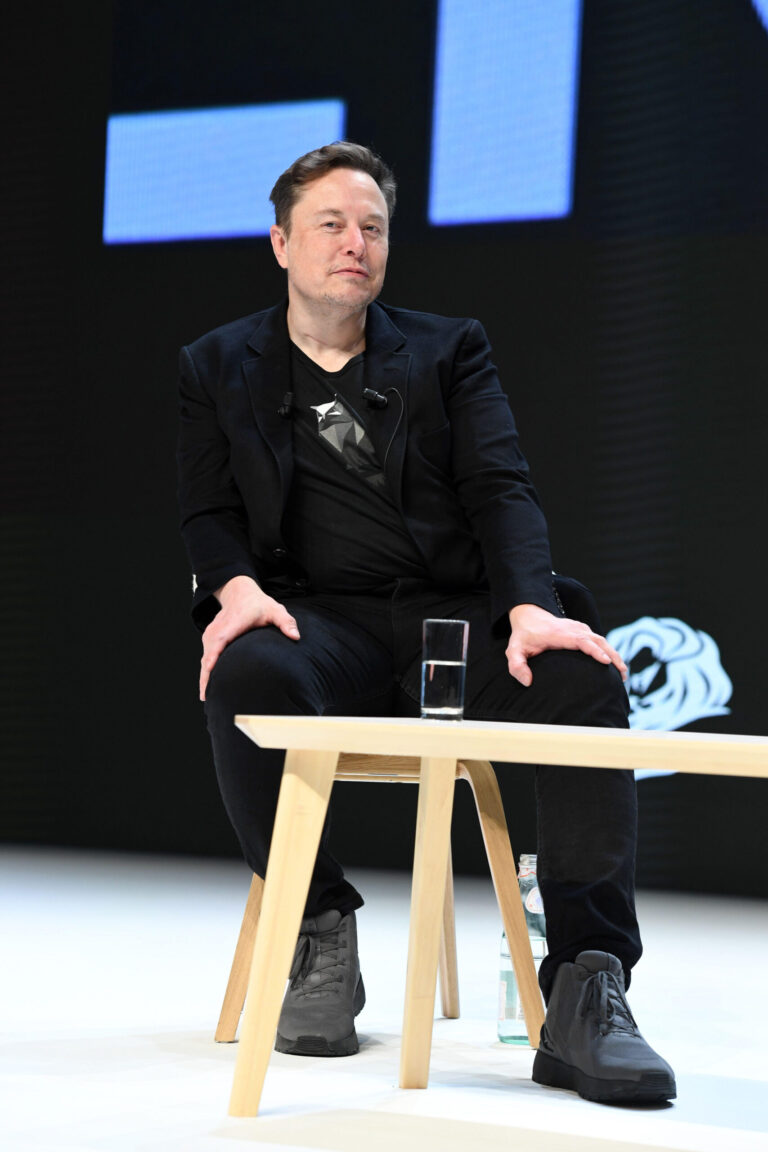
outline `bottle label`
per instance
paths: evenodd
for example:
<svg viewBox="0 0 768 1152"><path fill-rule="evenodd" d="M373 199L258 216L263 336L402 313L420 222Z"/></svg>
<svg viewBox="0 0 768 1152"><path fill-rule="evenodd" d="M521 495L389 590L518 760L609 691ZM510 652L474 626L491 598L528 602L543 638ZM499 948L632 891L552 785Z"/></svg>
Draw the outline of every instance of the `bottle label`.
<svg viewBox="0 0 768 1152"><path fill-rule="evenodd" d="M525 896L524 903L526 909L533 914L543 914L544 910L540 892L538 885L529 890Z"/></svg>

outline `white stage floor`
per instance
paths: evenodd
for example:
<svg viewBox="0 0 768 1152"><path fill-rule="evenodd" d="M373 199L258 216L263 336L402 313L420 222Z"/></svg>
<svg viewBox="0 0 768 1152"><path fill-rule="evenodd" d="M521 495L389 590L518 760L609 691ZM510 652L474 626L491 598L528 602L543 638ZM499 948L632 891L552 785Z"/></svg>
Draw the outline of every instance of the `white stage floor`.
<svg viewBox="0 0 768 1152"><path fill-rule="evenodd" d="M141 1152L164 1149L186 1152L231 1152L252 1147L297 1152L497 1152L604 1152L641 1149L768 1150L768 903L652 893L638 899L647 954L636 971L629 999L645 1035L677 1070L678 1102L665 1108L612 1108L588 1103L569 1093L542 1088L529 1081L533 1053L499 1044L495 1032L500 924L489 881L461 879L457 884L457 921L462 1018L435 1021L430 1087L425 1091L400 1091L397 1082L407 936L409 878L406 874L351 873L368 898L358 917L361 958L369 1000L357 1023L362 1045L359 1055L337 1061L273 1055L258 1119L234 1120L226 1112L237 1047L215 1044L212 1039L249 882L244 866L229 862L17 849L0 851L2 1054L0 1061L0 1146L10 1152Z"/></svg>

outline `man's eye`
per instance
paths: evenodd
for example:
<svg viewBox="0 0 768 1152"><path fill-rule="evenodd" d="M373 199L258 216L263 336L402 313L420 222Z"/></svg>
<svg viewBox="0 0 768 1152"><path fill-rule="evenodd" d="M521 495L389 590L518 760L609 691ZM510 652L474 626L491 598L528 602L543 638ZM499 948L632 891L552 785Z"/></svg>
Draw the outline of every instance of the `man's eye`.
<svg viewBox="0 0 768 1152"><path fill-rule="evenodd" d="M323 223L323 227L331 229L338 227L339 225L338 221L332 220Z"/></svg>

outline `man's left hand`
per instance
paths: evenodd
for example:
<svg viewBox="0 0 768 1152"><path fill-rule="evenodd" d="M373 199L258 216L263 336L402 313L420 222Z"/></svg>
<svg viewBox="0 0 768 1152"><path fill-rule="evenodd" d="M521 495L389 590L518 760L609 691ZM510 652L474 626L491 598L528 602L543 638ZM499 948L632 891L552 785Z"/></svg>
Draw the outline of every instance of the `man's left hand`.
<svg viewBox="0 0 768 1152"><path fill-rule="evenodd" d="M614 663L625 681L627 677L627 667L618 652L601 636L593 632L586 624L557 616L533 604L521 604L508 612L512 631L506 653L510 674L525 687L531 686L533 676L527 659L548 650L579 650L603 664Z"/></svg>

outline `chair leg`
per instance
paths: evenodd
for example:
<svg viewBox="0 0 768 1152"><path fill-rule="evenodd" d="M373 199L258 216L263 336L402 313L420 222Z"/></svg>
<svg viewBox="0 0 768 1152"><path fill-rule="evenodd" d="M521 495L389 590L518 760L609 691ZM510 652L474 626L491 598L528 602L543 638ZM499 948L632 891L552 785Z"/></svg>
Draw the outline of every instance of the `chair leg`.
<svg viewBox="0 0 768 1152"><path fill-rule="evenodd" d="M215 1042L229 1043L235 1040L240 1017L244 1006L262 899L264 883L263 879L257 875L253 874L245 909L215 1036Z"/></svg>
<svg viewBox="0 0 768 1152"><path fill-rule="evenodd" d="M463 761L459 769L459 775L468 780L473 791L492 877L510 950L511 958L517 981L531 1047L538 1047L540 1029L544 1021L544 1010L531 950L516 875L515 865L497 779L492 766L486 761Z"/></svg>
<svg viewBox="0 0 768 1152"><path fill-rule="evenodd" d="M405 1006L400 1071L400 1086L404 1088L422 1088L427 1087L433 1023L442 913L444 903L456 765L455 759L425 757L422 761L417 816Z"/></svg>
<svg viewBox="0 0 768 1152"><path fill-rule="evenodd" d="M263 1084L276 1032L285 987L294 953L337 765L338 753L326 751L290 751L286 755L270 850L260 918L243 1017L230 1103L230 1116L253 1116L257 1114Z"/></svg>
<svg viewBox="0 0 768 1152"><path fill-rule="evenodd" d="M449 843L439 961L439 977L442 1013L445 1018L456 1019L460 1014L456 941L453 872L451 852Z"/></svg>

